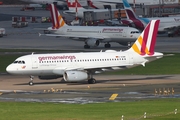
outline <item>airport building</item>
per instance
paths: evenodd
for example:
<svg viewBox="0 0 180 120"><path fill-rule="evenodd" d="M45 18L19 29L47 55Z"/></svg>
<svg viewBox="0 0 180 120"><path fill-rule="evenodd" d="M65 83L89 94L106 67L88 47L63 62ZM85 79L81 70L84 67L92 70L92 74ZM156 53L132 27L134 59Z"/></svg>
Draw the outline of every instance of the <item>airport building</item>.
<svg viewBox="0 0 180 120"><path fill-rule="evenodd" d="M162 17L176 15L180 15L180 3L176 4L166 4L152 5L147 5L147 6L143 8L144 14L145 16L154 17L159 17L157 16Z"/></svg>
<svg viewBox="0 0 180 120"><path fill-rule="evenodd" d="M141 15L147 17L165 17L169 16L180 15L180 0L154 0L153 2L149 2L147 5L147 3L143 3L143 2L138 5L136 1L135 12L139 15Z"/></svg>

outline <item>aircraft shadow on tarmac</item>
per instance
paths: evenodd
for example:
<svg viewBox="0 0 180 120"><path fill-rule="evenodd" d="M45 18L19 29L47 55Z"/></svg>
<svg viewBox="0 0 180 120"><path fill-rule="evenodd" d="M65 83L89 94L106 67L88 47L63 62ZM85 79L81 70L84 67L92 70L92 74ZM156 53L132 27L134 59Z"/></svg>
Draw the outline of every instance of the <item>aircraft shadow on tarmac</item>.
<svg viewBox="0 0 180 120"><path fill-rule="evenodd" d="M156 79L160 80L164 80L168 78L172 77L174 76L168 75L163 75L161 76L152 76L148 77L136 78L129 78L123 79L125 78L119 78L115 79L107 80L106 79L106 83L109 84L110 81L111 82L114 84L122 84L123 81L123 84L138 84L133 82L135 81L139 81L152 80L156 80L154 79L158 80ZM96 83L100 82L99 83L105 82L105 81L101 80L103 81L99 81ZM132 81L132 83L130 82L128 81ZM108 83L107 81L109 81ZM126 82L128 83L125 83Z"/></svg>
<svg viewBox="0 0 180 120"><path fill-rule="evenodd" d="M122 84L121 82L129 81L146 80L156 79L161 80L161 79L163 80L174 76L168 75L163 75L161 76L152 76L148 77L136 78L129 78L125 79L123 78L119 78L108 80L97 80L97 82L95 83L99 84L97 83L109 84L109 82L113 82L113 84ZM42 81L44 82L37 82L33 83L36 85L40 85L55 84L59 84L74 85L83 85L88 84L87 81L75 82L67 82L63 80L58 81L54 81L48 80L46 82ZM29 85L28 82L27 83L15 84L13 85ZM127 83L130 84L136 84L132 82L133 83Z"/></svg>

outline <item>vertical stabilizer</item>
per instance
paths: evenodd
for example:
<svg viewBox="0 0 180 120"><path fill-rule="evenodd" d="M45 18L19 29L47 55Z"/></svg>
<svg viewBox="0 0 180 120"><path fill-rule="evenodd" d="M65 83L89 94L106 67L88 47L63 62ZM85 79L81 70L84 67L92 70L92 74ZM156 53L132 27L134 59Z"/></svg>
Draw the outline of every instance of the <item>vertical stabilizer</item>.
<svg viewBox="0 0 180 120"><path fill-rule="evenodd" d="M124 9L126 10L126 14L128 18L129 19L138 19L137 15L135 13L132 8L129 4L127 0L121 0L123 1Z"/></svg>
<svg viewBox="0 0 180 120"><path fill-rule="evenodd" d="M88 6L95 9L100 9L94 5L92 1L93 0L87 0Z"/></svg>
<svg viewBox="0 0 180 120"><path fill-rule="evenodd" d="M154 53L155 46L157 34L158 29L160 20L152 20L146 27L139 37L137 39L130 49L127 51L135 52L143 56L144 55L153 55Z"/></svg>
<svg viewBox="0 0 180 120"><path fill-rule="evenodd" d="M50 4L50 10L51 16L53 27L51 28L56 29L58 29L64 26L68 26L67 25L63 19L63 17L62 17L54 4Z"/></svg>

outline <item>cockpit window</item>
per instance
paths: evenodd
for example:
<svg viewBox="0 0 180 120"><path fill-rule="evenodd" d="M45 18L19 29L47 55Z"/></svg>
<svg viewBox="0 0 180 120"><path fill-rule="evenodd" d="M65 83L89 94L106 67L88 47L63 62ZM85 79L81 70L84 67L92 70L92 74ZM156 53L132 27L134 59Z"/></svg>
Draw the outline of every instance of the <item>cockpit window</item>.
<svg viewBox="0 0 180 120"><path fill-rule="evenodd" d="M14 61L13 63L18 63L18 61Z"/></svg>
<svg viewBox="0 0 180 120"><path fill-rule="evenodd" d="M17 64L25 64L25 61L15 61L12 63Z"/></svg>

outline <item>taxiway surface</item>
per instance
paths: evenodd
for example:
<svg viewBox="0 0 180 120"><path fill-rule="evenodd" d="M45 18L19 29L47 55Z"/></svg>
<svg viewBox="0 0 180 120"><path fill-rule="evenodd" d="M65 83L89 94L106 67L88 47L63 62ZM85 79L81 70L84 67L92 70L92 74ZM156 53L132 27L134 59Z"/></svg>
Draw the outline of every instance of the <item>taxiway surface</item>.
<svg viewBox="0 0 180 120"><path fill-rule="evenodd" d="M0 101L19 101L42 102L51 102L74 103L79 103L81 104L99 102L108 102L112 100L109 100L112 94L119 94L115 100L116 101L131 101L143 99L169 98L180 98L180 91L179 87L180 79L180 75L135 75L96 75L95 77L97 80L97 84L87 84L87 81L80 82L76 83L72 83L60 82L60 79L47 81L36 78L34 81L35 85L33 86L29 86L28 83L29 78L26 76L22 76L0 75L0 91L3 95L0 95ZM169 92L167 93L164 92L169 90ZM157 91L157 93L154 92Z"/></svg>

